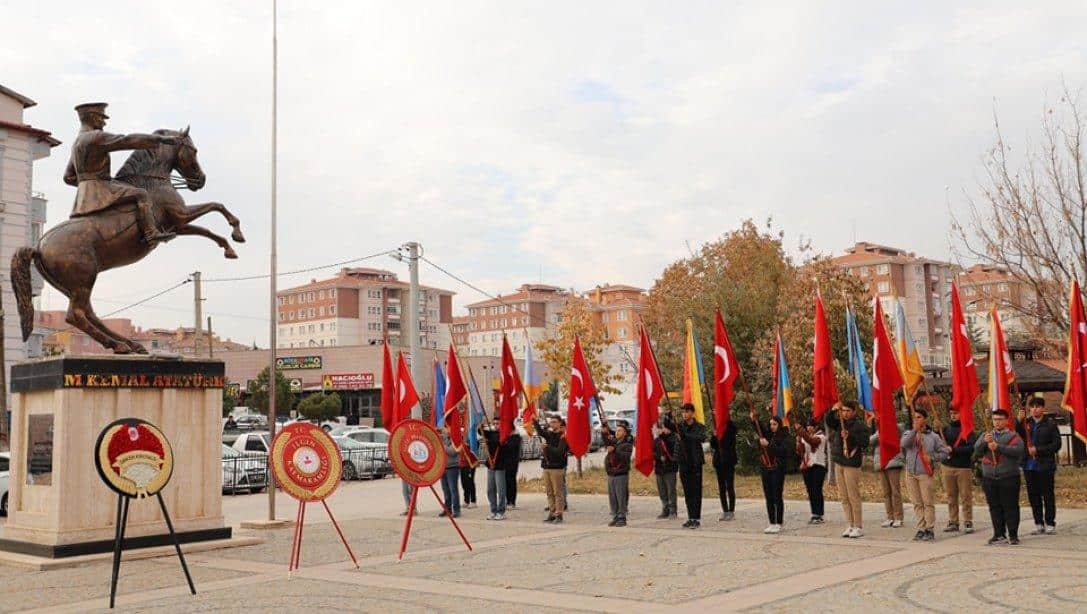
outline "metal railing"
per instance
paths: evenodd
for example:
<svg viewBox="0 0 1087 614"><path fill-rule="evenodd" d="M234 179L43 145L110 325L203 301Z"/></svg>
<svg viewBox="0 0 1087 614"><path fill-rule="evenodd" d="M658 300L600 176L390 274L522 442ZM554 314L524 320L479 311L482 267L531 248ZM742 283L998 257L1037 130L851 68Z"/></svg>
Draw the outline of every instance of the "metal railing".
<svg viewBox="0 0 1087 614"><path fill-rule="evenodd" d="M344 463L343 472L343 479L381 479L393 472L386 447L375 448L341 450L341 455Z"/></svg>
<svg viewBox="0 0 1087 614"><path fill-rule="evenodd" d="M241 491L255 493L263 491L268 485L267 456L259 453L251 453L244 456L222 458L222 492L234 495Z"/></svg>

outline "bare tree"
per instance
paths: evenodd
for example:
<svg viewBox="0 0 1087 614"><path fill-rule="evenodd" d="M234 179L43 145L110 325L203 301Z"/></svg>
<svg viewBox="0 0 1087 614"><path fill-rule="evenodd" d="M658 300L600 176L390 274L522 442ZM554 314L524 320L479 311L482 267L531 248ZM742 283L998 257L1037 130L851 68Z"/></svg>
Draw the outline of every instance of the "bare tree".
<svg viewBox="0 0 1087 614"><path fill-rule="evenodd" d="M1074 278L1084 282L1087 271L1087 182L1083 147L1085 124L1076 97L1065 84L1057 104L1052 107L1047 104L1042 119L1042 139L1040 148L1026 146L1022 156L1015 158L1001 131L999 120L994 114L996 142L983 158L987 178L980 186L980 197L968 199L969 219L963 224L952 214L952 233L959 255L969 259L1002 267L1032 292L1034 300L1007 305L1043 327L1063 329L1067 327L1068 298L1066 289Z"/></svg>

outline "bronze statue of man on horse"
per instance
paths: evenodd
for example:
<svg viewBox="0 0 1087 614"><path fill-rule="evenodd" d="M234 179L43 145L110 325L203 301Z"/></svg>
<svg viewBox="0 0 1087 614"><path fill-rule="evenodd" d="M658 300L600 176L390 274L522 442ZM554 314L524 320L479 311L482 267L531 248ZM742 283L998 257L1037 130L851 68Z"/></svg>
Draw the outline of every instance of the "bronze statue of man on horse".
<svg viewBox="0 0 1087 614"><path fill-rule="evenodd" d="M220 213L232 228L231 240L240 243L245 241L238 219L219 202L187 206L176 188L201 189L207 180L196 158L197 151L188 130L157 130L151 134L116 135L104 132L106 103L89 103L76 106L81 124L64 177L66 184L78 186L71 218L47 231L36 246L18 249L11 261L11 279L17 302L24 341L29 338L35 324L30 283L30 267L32 263L44 279L70 299L65 321L116 353L146 353L145 347L109 329L94 312L89 299L99 272L131 264L145 257L161 242L179 235L205 236L223 249L225 258L238 258L228 240L191 222L212 211ZM133 150L115 177L111 176L110 151Z"/></svg>

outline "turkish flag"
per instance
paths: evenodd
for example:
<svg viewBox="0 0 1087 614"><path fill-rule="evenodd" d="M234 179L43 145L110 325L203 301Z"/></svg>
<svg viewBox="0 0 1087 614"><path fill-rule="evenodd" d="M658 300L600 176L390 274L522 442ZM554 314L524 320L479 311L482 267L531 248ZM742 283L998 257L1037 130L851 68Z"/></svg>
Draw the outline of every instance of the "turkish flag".
<svg viewBox="0 0 1087 614"><path fill-rule="evenodd" d="M394 424L398 424L401 421L410 418L412 408L419 403L419 398L409 370L404 359L403 354L398 354L397 376L396 381L397 395L394 418Z"/></svg>
<svg viewBox="0 0 1087 614"><path fill-rule="evenodd" d="M1080 440L1087 443L1087 322L1079 284L1073 280L1071 290L1068 347L1068 364L1063 404L1066 409L1071 412L1073 431Z"/></svg>
<svg viewBox="0 0 1087 614"><path fill-rule="evenodd" d="M963 314L956 284L952 284L951 295L951 366L952 396L951 407L959 413L961 426L959 438L956 445L967 438L974 429L974 420L973 405L980 393L980 388L970 340Z"/></svg>
<svg viewBox="0 0 1087 614"><path fill-rule="evenodd" d="M383 358L380 408L383 427L390 433L396 425L395 409L396 405L396 383L390 354L387 342L383 346Z"/></svg>
<svg viewBox="0 0 1087 614"><path fill-rule="evenodd" d="M894 354L884 322L884 318L880 302L877 297L875 301L874 322L872 397L873 409L879 419L878 423L880 447L881 469L885 468L886 464L901 451L899 430L895 415L894 392L903 386L903 379Z"/></svg>
<svg viewBox="0 0 1087 614"><path fill-rule="evenodd" d="M715 434L718 440L722 438L730 418L730 405L735 396L734 384L740 373L740 368L723 322L721 314L718 309L715 319L714 346L714 426Z"/></svg>
<svg viewBox="0 0 1087 614"><path fill-rule="evenodd" d="M827 410L839 400L829 336L823 302L821 296L817 294L815 302L813 380L812 419L817 422L821 420Z"/></svg>
<svg viewBox="0 0 1087 614"><path fill-rule="evenodd" d="M597 395L590 370L584 357L579 338L575 337L572 358L571 374L567 412L567 421L566 438L572 453L576 458L584 455L588 449L591 441L590 411L591 400Z"/></svg>
<svg viewBox="0 0 1087 614"><path fill-rule="evenodd" d="M640 347L637 383L637 424L635 448L635 467L647 477L653 470L654 463L653 452L653 426L657 423L659 416L659 403L664 394L663 385L660 374L647 333L643 327L640 332Z"/></svg>
<svg viewBox="0 0 1087 614"><path fill-rule="evenodd" d="M444 408L443 408L445 423L450 429L450 437L454 446L458 448L462 446L464 437L461 414L458 408L459 403L466 398L467 394L454 346L451 344L448 351L447 365L447 388L444 400Z"/></svg>
<svg viewBox="0 0 1087 614"><path fill-rule="evenodd" d="M499 411L499 428L500 442L504 443L514 429L514 423L518 414L519 400L524 395L523 386L507 339L503 336L503 343L501 359L501 381Z"/></svg>

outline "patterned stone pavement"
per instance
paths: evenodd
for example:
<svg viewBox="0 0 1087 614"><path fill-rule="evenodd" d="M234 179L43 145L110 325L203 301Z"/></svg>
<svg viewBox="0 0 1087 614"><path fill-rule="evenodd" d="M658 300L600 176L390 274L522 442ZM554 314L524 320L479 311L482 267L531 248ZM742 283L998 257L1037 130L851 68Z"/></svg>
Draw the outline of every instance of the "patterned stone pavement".
<svg viewBox="0 0 1087 614"><path fill-rule="evenodd" d="M627 528L607 528L607 500L599 496L573 496L566 524L557 527L542 523L543 497L525 493L506 522L486 521L486 509L465 510L461 522L476 549L469 554L446 521L428 513L416 520L405 561L394 561L402 530L396 484L379 485L382 502L356 506L355 501L374 502L375 486L354 485L337 494L343 527L362 565L355 570L329 522L316 515L307 518L301 570L288 579L286 568L292 530L255 531L264 544L189 555L199 595L189 596L175 558L125 561L118 600L120 611L297 611L301 604L329 611L453 612L486 608L505 612L554 611L650 612L670 610L732 611L855 610L960 612L965 610L1075 611L1087 603L1087 512L1062 510L1057 536L1025 537L1020 548L984 546L989 533L986 509L976 509L977 535L939 535L936 544L912 543L913 528L881 529L882 505L865 505L866 538L841 539L841 506L829 501L827 526L809 526L807 502L787 501L784 533L764 536L765 510L761 501L740 501L735 522L718 522L718 502L705 500L702 531L683 530L680 521L655 521L659 503L650 497L633 499ZM0 611L96 611L107 605L109 562L45 572L0 567ZM940 508L937 522L947 519Z"/></svg>

